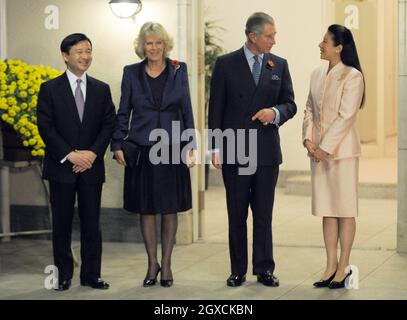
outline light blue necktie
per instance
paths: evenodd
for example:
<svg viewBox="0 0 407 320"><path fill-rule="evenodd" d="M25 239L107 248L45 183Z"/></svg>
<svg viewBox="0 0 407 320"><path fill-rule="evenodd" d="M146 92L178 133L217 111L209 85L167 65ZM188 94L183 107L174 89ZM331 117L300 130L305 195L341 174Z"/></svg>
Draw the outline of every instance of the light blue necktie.
<svg viewBox="0 0 407 320"><path fill-rule="evenodd" d="M260 68L259 57L256 55L254 55L253 58L254 58L254 62L252 72L253 77L256 84L257 87L260 77L260 72L261 72Z"/></svg>

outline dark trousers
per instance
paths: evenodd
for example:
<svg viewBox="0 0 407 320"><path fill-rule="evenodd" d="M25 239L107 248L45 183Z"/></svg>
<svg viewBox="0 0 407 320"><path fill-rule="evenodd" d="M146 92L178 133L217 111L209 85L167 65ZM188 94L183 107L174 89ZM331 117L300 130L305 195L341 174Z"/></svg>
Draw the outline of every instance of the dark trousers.
<svg viewBox="0 0 407 320"><path fill-rule="evenodd" d="M78 198L78 209L80 221L81 247L81 265L80 278L83 280L96 280L100 277L101 267L102 242L100 224L100 215L102 184L83 184L79 183L73 184L66 184L53 181L50 181L50 197L52 210L53 226L53 244L54 264L58 267L59 273L59 282L73 278L73 259L71 249L71 240L74 209L76 194Z"/></svg>
<svg viewBox="0 0 407 320"><path fill-rule="evenodd" d="M272 217L275 189L278 177L279 170L279 166L270 166L258 167L256 172L252 175L239 175L238 170L238 166L230 165L223 165L222 172L224 183L226 189L229 231L229 247L232 273L242 275L246 274L248 265L247 240L247 225L248 209L250 204L253 216L253 274L259 274L269 270L274 271L275 267L273 256L272 227Z"/></svg>

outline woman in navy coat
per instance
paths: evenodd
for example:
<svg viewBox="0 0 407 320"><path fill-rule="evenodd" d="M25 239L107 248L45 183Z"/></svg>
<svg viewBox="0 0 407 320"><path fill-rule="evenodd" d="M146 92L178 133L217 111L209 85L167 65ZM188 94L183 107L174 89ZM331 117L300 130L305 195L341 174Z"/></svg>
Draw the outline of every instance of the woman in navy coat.
<svg viewBox="0 0 407 320"><path fill-rule="evenodd" d="M194 122L189 89L187 67L185 63L169 59L168 56L173 46L172 40L161 24L147 21L142 27L140 33L135 42L135 52L143 61L124 68L120 106L117 114L115 131L113 135L111 148L118 163L125 166L124 197L124 208L129 211L140 214L143 237L148 256L148 271L143 283L146 287L154 285L161 270L161 285L168 288L174 283L171 268L171 257L177 229L177 213L189 210L192 206L191 187L189 168L195 165L194 146ZM161 234L162 250L161 267L158 261L157 254L156 215L161 215ZM132 163L125 163L130 161L123 151L129 143L136 148L136 160L131 159Z"/></svg>

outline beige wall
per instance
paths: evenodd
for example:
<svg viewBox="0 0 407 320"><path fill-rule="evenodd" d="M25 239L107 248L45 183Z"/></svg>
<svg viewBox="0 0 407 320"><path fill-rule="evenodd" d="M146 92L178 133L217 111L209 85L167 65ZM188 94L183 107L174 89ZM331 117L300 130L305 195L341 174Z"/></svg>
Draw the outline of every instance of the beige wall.
<svg viewBox="0 0 407 320"><path fill-rule="evenodd" d="M385 99L388 104L393 107L389 108L385 108L385 135L388 136L396 135L398 131L398 126L397 122L398 116L398 98L397 81L398 67L397 63L398 49L398 36L397 38L398 30L398 9L397 0L392 0L390 1L385 1L385 10L386 14L385 19L385 32L384 47L386 48L385 53L385 70L387 71L385 91L386 98Z"/></svg>
<svg viewBox="0 0 407 320"><path fill-rule="evenodd" d="M133 49L133 40L144 21L153 20L161 22L171 34L177 45L177 17L177 0L152 0L144 1L143 9L134 22L130 19L123 20L115 17L111 11L107 1L93 0L7 0L7 14L8 58L22 59L32 64L45 64L57 68L63 69L64 65L60 56L59 46L62 39L70 33L79 32L87 33L94 45L94 58L89 74L110 84L114 101L117 107L120 96L120 85L123 66L138 61ZM34 176L34 172L21 172L12 174L11 182L12 204L40 204L44 203L41 184ZM104 187L103 202L103 207L122 207L122 169L111 160L108 153L109 158L107 162L107 182ZM46 30L44 23L47 14L43 12L50 3L59 7L59 30ZM19 192L21 186L27 186L31 192ZM177 47L176 46L172 57L178 58Z"/></svg>
<svg viewBox="0 0 407 320"><path fill-rule="evenodd" d="M206 8L206 20L218 20L217 24L227 29L225 33L219 33L219 37L223 38L224 48L230 52L241 47L245 40L244 29L246 20L251 13L258 11L263 11L271 15L276 20L277 34L277 43L271 52L287 59L293 81L298 109L297 115L285 125L280 130L283 153L283 161L282 170L309 170L309 163L301 143L303 112L309 88L309 78L312 70L321 64L318 45L322 38L327 26L324 0L276 0L272 1L268 0L244 1L225 0L221 1L215 0L205 0ZM225 14L232 9L233 14Z"/></svg>
<svg viewBox="0 0 407 320"><path fill-rule="evenodd" d="M367 143L372 143L376 142L377 134L379 129L376 117L378 110L378 98L377 94L378 90L378 70L377 65L379 53L377 49L378 45L378 32L380 28L378 18L378 6L377 1L365 1L356 4L360 11L359 25L360 29L358 30L353 29L352 31L357 45L362 67L364 68L366 87L366 107L363 111L359 113L358 119L358 123L361 141ZM336 17L335 22L342 23L345 21L345 7L351 4L355 4L355 1L348 1L336 0Z"/></svg>
<svg viewBox="0 0 407 320"><path fill-rule="evenodd" d="M358 124L362 142L362 154L366 157L394 157L397 152L394 145L386 145L386 139L397 135L397 26L397 0L367 0L363 1L341 0L335 0L330 2L336 11L335 22L343 24L345 20L344 8L350 5L356 6L359 10L359 29L352 29L357 44L363 70L365 74L366 84L366 101L365 108L359 115Z"/></svg>

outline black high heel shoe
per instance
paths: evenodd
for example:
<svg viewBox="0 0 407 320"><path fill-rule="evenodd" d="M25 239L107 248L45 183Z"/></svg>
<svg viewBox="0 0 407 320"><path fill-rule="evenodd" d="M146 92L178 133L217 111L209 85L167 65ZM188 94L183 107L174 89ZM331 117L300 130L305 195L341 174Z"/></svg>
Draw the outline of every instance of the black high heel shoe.
<svg viewBox="0 0 407 320"><path fill-rule="evenodd" d="M167 279L169 280L162 279L162 273L161 276L160 285L163 287L170 287L172 286L174 281L172 280L174 279Z"/></svg>
<svg viewBox="0 0 407 320"><path fill-rule="evenodd" d="M342 281L338 282L337 281L333 281L328 285L329 289L337 289L344 288L345 286L345 282L348 277L352 274L352 270L350 270L350 271L345 277Z"/></svg>
<svg viewBox="0 0 407 320"><path fill-rule="evenodd" d="M171 287L173 284L173 279L169 280L165 280L161 279L160 282L161 286L164 287Z"/></svg>
<svg viewBox="0 0 407 320"><path fill-rule="evenodd" d="M145 278L143 282L143 287L147 287L154 286L156 284L158 275L160 273L161 269L160 265L158 265L158 267L155 277L153 279L149 279Z"/></svg>
<svg viewBox="0 0 407 320"><path fill-rule="evenodd" d="M321 280L314 283L313 284L314 287L319 288L328 287L331 282L334 278L336 274L336 272L334 272L334 274L327 279L325 280Z"/></svg>

